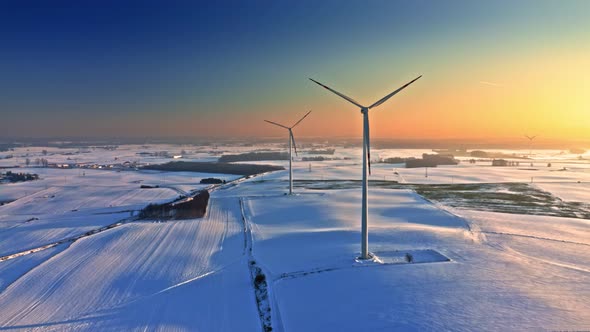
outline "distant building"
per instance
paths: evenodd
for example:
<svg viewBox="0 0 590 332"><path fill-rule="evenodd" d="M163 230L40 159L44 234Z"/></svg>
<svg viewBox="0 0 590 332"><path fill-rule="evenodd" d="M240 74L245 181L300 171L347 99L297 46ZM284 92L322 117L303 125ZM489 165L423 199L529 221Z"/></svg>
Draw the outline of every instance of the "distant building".
<svg viewBox="0 0 590 332"><path fill-rule="evenodd" d="M427 154L423 154L422 159L406 159L405 164L406 162L406 168L429 167L435 167L439 165L457 165L458 161L454 159L454 156L450 155Z"/></svg>

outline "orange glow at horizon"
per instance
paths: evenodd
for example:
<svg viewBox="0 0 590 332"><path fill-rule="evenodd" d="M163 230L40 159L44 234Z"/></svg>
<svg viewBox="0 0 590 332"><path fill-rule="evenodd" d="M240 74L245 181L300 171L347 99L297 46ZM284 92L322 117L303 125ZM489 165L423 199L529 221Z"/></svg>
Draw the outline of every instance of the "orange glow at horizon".
<svg viewBox="0 0 590 332"><path fill-rule="evenodd" d="M525 134L536 135L557 140L590 140L590 47L576 52L550 52L514 59L506 58L469 65L458 65L442 73L424 73L424 77L377 108L370 111L371 138L414 139L459 139L463 138L492 139L519 138ZM149 116L122 118L117 123L105 122L100 129L114 132L127 130L132 135L156 131L168 136L257 137L279 137L286 134L280 129L265 123L264 118L290 126L309 110L313 110L312 114L294 130L297 137L362 137L362 117L357 107L318 87L312 86L315 95L310 99L301 98L284 104L264 105L256 109L228 110L203 114L190 110L180 113L168 114L162 119ZM380 91L369 96L355 95L352 90L349 95L364 104L370 104L390 91ZM380 89L384 88L378 82L365 82ZM97 119L97 126L101 125L103 119ZM405 83L404 78L395 81ZM129 131L131 122L134 129ZM303 79L301 84L308 84Z"/></svg>
<svg viewBox="0 0 590 332"><path fill-rule="evenodd" d="M459 72L456 76L436 77L436 82L430 82L427 74L423 78L370 113L371 136L377 138L424 139L451 138L499 138L520 137L525 134L534 134L555 139L590 139L590 49L575 53L550 53L519 59L503 59L486 68ZM361 136L362 117L357 107L328 92L322 100L323 105L314 111L307 122L297 128L300 136ZM279 118L296 119L303 110L294 112L292 107ZM274 128L255 126L261 132L271 134L281 134ZM373 102L358 97L361 102ZM276 121L279 116L273 112Z"/></svg>

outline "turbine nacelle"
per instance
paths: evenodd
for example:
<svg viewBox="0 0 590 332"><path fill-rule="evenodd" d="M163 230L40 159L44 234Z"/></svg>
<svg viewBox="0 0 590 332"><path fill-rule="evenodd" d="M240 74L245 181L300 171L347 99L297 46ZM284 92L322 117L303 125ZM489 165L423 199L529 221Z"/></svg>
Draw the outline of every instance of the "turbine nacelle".
<svg viewBox="0 0 590 332"><path fill-rule="evenodd" d="M414 79L400 87L371 105L367 107L360 104L360 103L353 99L327 86L311 78L308 79L328 90L344 99L360 108L362 113L366 110L374 108L382 104L393 96L401 91L407 87L414 82L422 77L422 74Z"/></svg>
<svg viewBox="0 0 590 332"><path fill-rule="evenodd" d="M369 109L379 106L396 94L404 89L414 82L422 77L422 74L414 79L395 90L374 103L370 106L367 107L362 105L355 100L325 85L313 79L309 78L310 80L328 90L360 108L360 112L364 115L363 126L363 147L367 149L364 157L369 159L369 174L371 173L370 162L370 133L369 135L370 128L369 124L368 115Z"/></svg>

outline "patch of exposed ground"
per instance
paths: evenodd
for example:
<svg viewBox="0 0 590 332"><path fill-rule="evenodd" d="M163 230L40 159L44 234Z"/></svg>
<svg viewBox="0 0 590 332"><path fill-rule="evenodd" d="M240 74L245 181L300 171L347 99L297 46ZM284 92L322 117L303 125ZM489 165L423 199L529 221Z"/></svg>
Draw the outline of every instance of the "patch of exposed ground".
<svg viewBox="0 0 590 332"><path fill-rule="evenodd" d="M428 185L413 185L414 189L417 193L430 200L435 201L447 206L485 211L507 213L540 215L575 218L590 219L590 205L585 203L564 201L548 192L539 189L524 183L499 183L495 184L462 184Z"/></svg>

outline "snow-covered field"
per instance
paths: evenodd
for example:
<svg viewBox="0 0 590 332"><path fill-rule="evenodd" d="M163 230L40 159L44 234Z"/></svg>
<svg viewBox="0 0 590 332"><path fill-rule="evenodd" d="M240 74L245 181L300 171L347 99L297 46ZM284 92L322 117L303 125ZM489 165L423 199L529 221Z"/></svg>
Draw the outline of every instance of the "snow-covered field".
<svg viewBox="0 0 590 332"><path fill-rule="evenodd" d="M533 151L532 159L513 167L492 167L488 161L430 168L405 169L400 165L373 163L373 183L369 190L369 245L376 258L369 262L356 260L360 247L360 149L336 147L335 160L303 162L304 148L294 164L295 188L297 195L286 196L288 172L280 171L233 183L212 191L207 214L203 219L169 221L135 220L132 215L147 204L166 202L203 187L200 178L215 177L230 181L239 177L232 175L131 170L26 168L25 158L46 158L53 162L66 162L112 164L121 162L160 163L172 160L138 153L165 151L175 155L185 150L185 160L214 161L221 152L240 153L256 149L242 146L201 147L166 145L124 145L112 150L96 148L80 154L79 149L22 148L0 153L0 166L22 166L11 171L39 173L41 180L0 185L0 213L0 265L0 330L93 330L259 331L272 326L272 331L443 331L590 330L590 220L584 218L590 199L590 155L577 156L557 151ZM486 195L497 194L516 205L529 191L510 191L505 183L517 183L548 199L548 205L528 214L526 205L507 214L493 195L477 197L477 186L462 194L463 204L456 204L442 192L421 196L415 185L454 184L453 194L462 193L461 185L486 184ZM419 157L429 150L375 150L373 156L386 157ZM122 221L116 227L80 238L76 236ZM567 207L570 218L546 211ZM281 145L268 145L256 148L280 152ZM522 151L497 151L509 154L529 154ZM287 166L287 160L267 163ZM141 190L140 185L160 186Z"/></svg>

